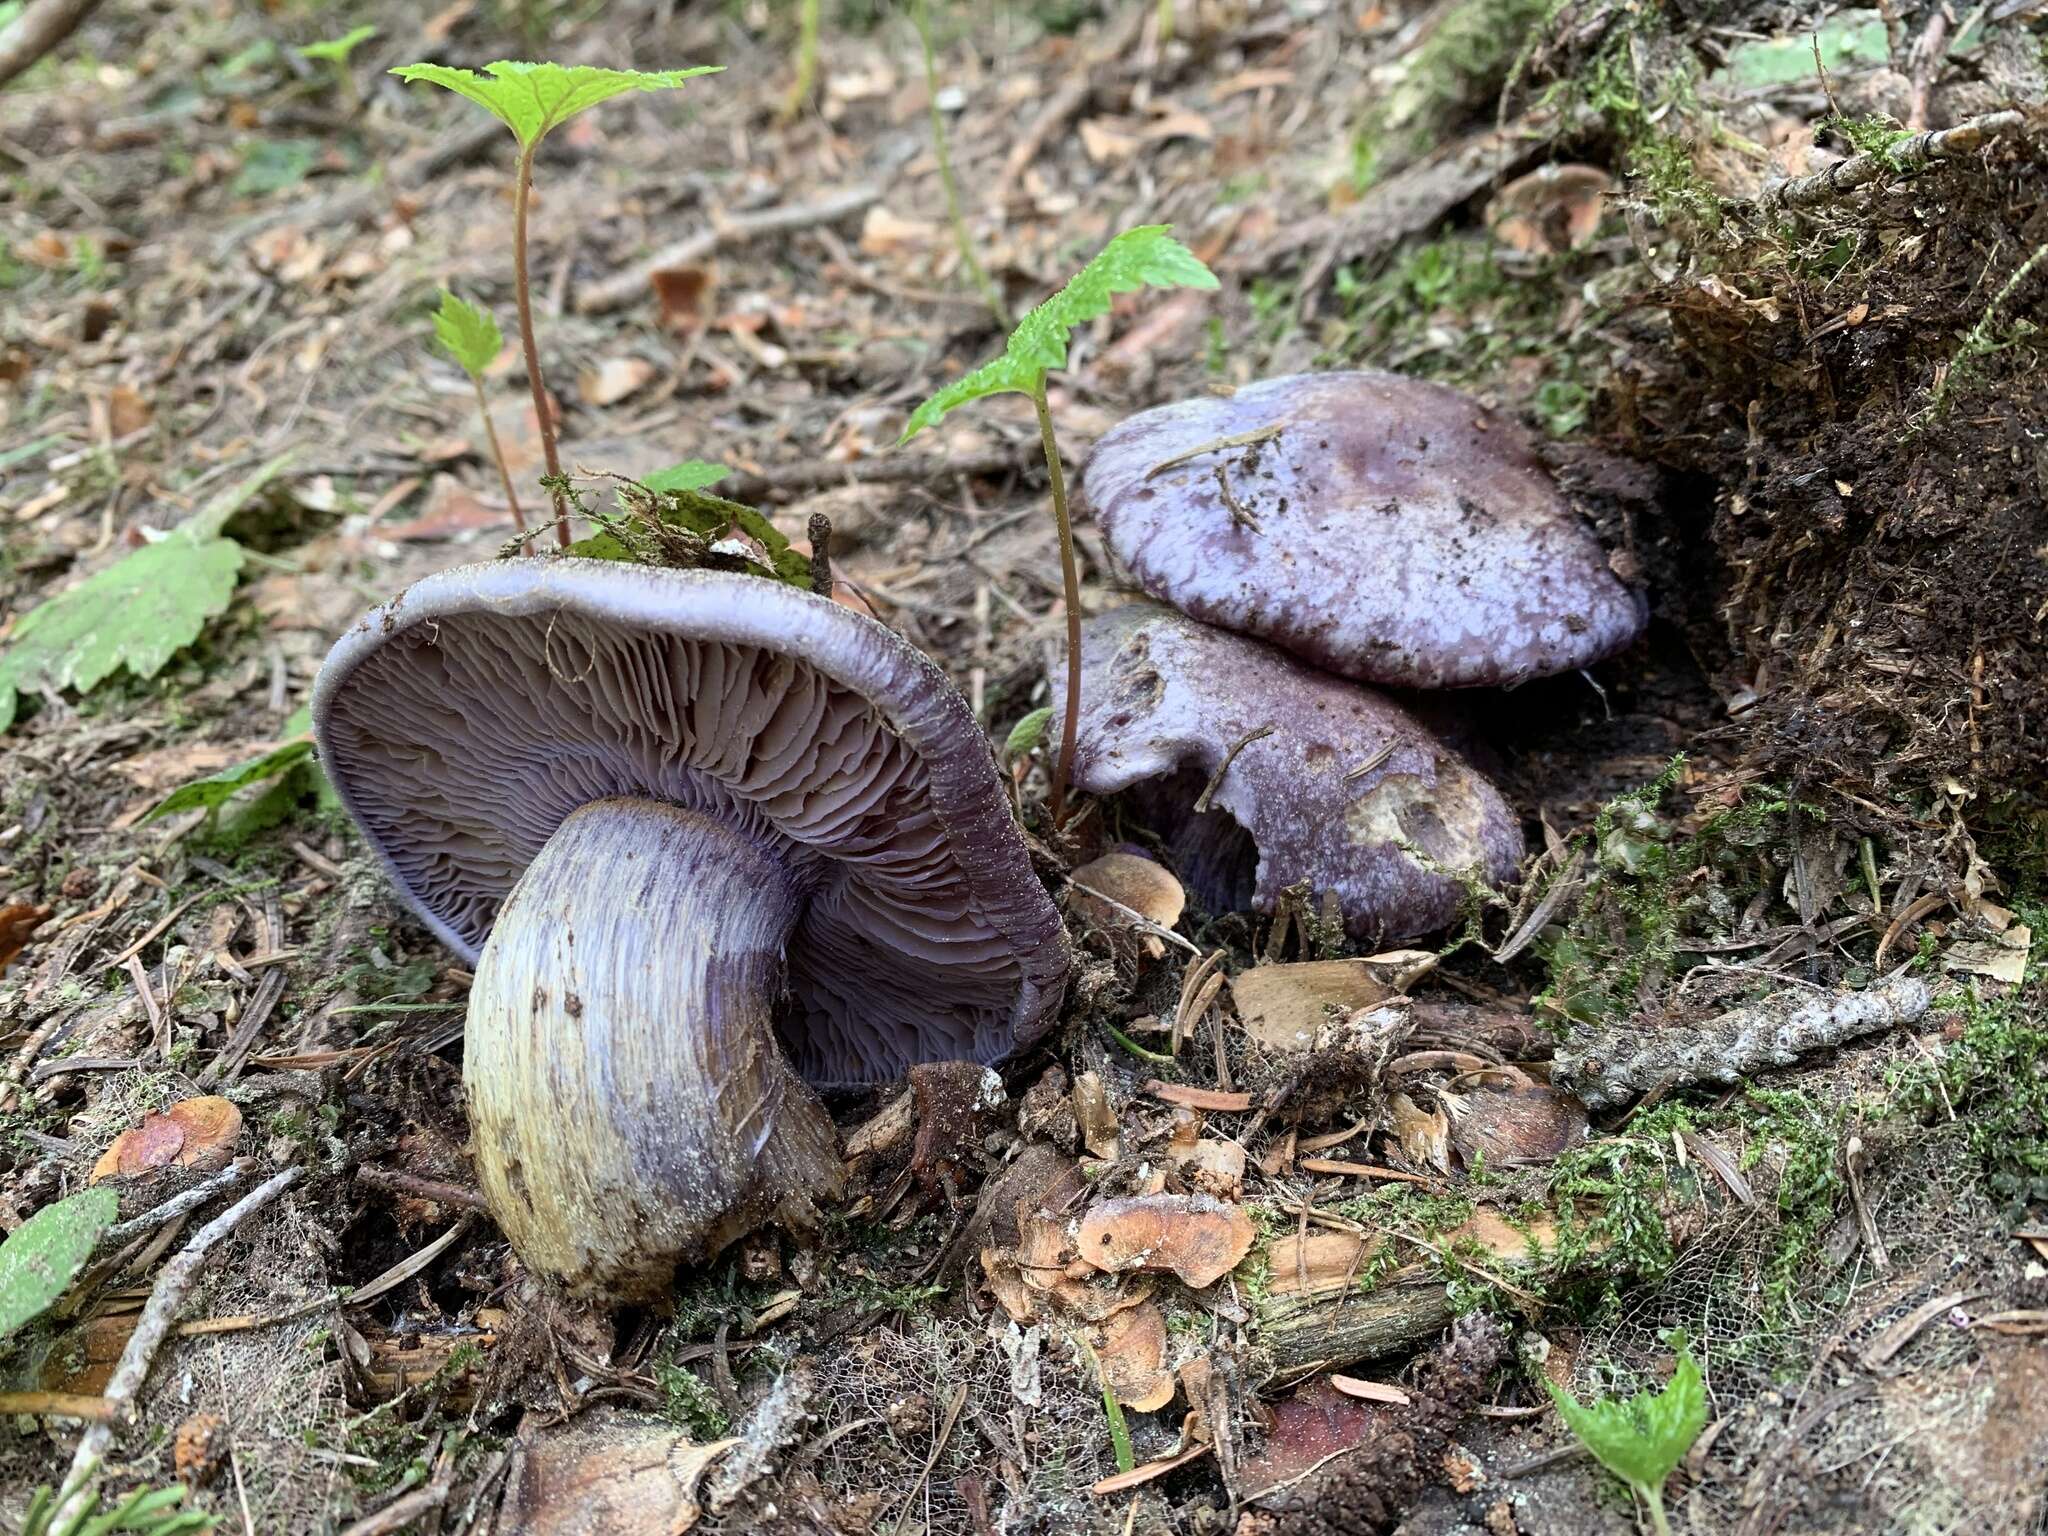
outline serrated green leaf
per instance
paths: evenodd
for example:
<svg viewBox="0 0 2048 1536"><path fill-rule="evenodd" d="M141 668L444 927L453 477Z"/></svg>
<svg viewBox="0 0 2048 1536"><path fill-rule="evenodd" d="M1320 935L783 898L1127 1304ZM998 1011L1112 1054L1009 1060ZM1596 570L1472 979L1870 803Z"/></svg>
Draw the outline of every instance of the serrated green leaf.
<svg viewBox="0 0 2048 1536"><path fill-rule="evenodd" d="M730 476L731 470L726 466L698 460L690 460L650 474L641 481L647 489L661 493L702 490Z"/></svg>
<svg viewBox="0 0 2048 1536"><path fill-rule="evenodd" d="M6 1337L49 1309L59 1300L86 1265L102 1233L116 1219L119 1199L111 1186L90 1189L43 1208L10 1234L0 1248L0 1338Z"/></svg>
<svg viewBox="0 0 2048 1536"><path fill-rule="evenodd" d="M1027 314L1013 331L1002 354L928 399L910 418L898 446L964 403L999 393L1035 393L1049 371L1065 366L1071 329L1109 312L1114 295L1149 287L1215 289L1218 279L1193 253L1170 235L1170 225L1141 226L1119 234L1058 292Z"/></svg>
<svg viewBox="0 0 2048 1536"><path fill-rule="evenodd" d="M306 59L329 61L344 66L355 48L379 34L377 26L365 24L354 28L340 36L302 46L297 51Z"/></svg>
<svg viewBox="0 0 2048 1536"><path fill-rule="evenodd" d="M240 546L225 538L196 539L181 529L131 554L23 615L0 658L0 734L10 728L17 712L17 693L53 689L89 690L123 667L138 679L152 677L177 652L197 639L207 622L228 608L245 555Z"/></svg>
<svg viewBox="0 0 2048 1536"><path fill-rule="evenodd" d="M1703 1378L1681 1332L1672 1339L1680 1357L1672 1378L1660 1392L1643 1391L1626 1400L1603 1399L1586 1406L1553 1383L1546 1383L1562 1420L1605 1468L1646 1494L1658 1492L1706 1424L1707 1404Z"/></svg>
<svg viewBox="0 0 2048 1536"><path fill-rule="evenodd" d="M1005 761L1013 761L1034 751L1044 739L1053 710L1048 706L1032 710L1016 722L1007 737L1004 748Z"/></svg>
<svg viewBox="0 0 2048 1536"><path fill-rule="evenodd" d="M503 333L491 313L461 299L448 290L442 290L440 307L432 318L437 339L471 378L478 379L503 348Z"/></svg>
<svg viewBox="0 0 2048 1536"><path fill-rule="evenodd" d="M216 809L234 796L236 792L255 784L283 777L301 764L310 761L314 748L309 738L288 742L248 762L233 766L181 786L171 792L146 814L144 822L195 809Z"/></svg>
<svg viewBox="0 0 2048 1536"><path fill-rule="evenodd" d="M701 66L688 69L648 72L498 60L484 66L484 73L431 63L402 66L390 71L407 82L424 81L450 89L485 108L509 127L524 148L532 146L554 128L580 112L626 92L674 89L693 77L719 72L722 66Z"/></svg>

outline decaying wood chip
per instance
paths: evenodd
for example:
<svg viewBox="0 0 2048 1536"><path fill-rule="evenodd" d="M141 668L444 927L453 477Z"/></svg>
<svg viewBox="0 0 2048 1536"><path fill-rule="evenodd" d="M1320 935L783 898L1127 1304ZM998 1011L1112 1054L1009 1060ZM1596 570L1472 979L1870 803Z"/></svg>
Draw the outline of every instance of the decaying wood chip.
<svg viewBox="0 0 2048 1536"><path fill-rule="evenodd" d="M1449 1117L1450 1144L1469 1167L1478 1163L1490 1169L1548 1161L1585 1138L1590 1127L1584 1106L1568 1095L1541 1083L1504 1081L1441 1094L1442 1104Z"/></svg>
<svg viewBox="0 0 2048 1536"><path fill-rule="evenodd" d="M1804 1055L1921 1018L1932 1001L1930 987L1918 978L1900 973L1862 992L1820 993L1804 990L1778 993L1755 1004L1732 1010L1698 1026L1646 1031L1629 1025L1586 1031L1558 1051L1552 1081L1595 1110L1621 1106L1657 1085L1682 1086L1704 1081L1733 1085L1761 1069L1790 1066Z"/></svg>
<svg viewBox="0 0 2048 1536"><path fill-rule="evenodd" d="M513 1469L500 1513L500 1528L530 1536L680 1536L698 1523L697 1487L708 1467L739 1443L737 1436L699 1445L664 1420L599 1406L565 1424L542 1426L531 1418L518 1432Z"/></svg>
<svg viewBox="0 0 2048 1536"><path fill-rule="evenodd" d="M1167 1367L1168 1342L1164 1315L1156 1303L1149 1300L1115 1313L1088 1331L1088 1341L1101 1365L1105 1380L1121 1405L1146 1413L1160 1409L1172 1400L1176 1386L1175 1373Z"/></svg>
<svg viewBox="0 0 2048 1536"><path fill-rule="evenodd" d="M1111 933L1136 927L1125 913L1132 912L1157 928L1170 930L1178 922L1185 907L1185 890L1172 873L1154 860L1134 853L1111 851L1073 870L1073 909L1095 927ZM1146 956L1155 960L1164 957L1165 943L1153 933L1144 932L1138 941Z"/></svg>
<svg viewBox="0 0 2048 1536"><path fill-rule="evenodd" d="M1078 1253L1088 1263L1111 1274L1135 1270L1172 1273L1193 1289L1203 1289L1234 1269L1249 1250L1257 1231L1245 1209L1206 1196L1157 1194L1110 1199L1095 1207L1080 1223Z"/></svg>

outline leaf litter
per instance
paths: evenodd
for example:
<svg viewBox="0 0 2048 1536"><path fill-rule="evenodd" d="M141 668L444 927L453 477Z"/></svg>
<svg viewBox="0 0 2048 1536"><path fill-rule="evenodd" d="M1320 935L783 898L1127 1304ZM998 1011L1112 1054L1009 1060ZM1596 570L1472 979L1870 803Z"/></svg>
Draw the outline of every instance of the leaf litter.
<svg viewBox="0 0 2048 1536"><path fill-rule="evenodd" d="M1941 601L1778 622L1778 573L1854 564L1841 532L1883 518L1897 450L1844 384L1931 379L1901 366L1898 337L1950 337L1957 379L1932 430L1967 444L1984 391L2028 355L2033 289L1982 273L1891 207L1843 207L1803 225L1791 258L1653 288L1668 333L1582 300L1670 271L1695 245L1668 211L1696 192L1651 129L1711 109L1736 124L1693 142L1797 147L1806 175L1831 153L1796 29L1723 65L1794 79L1729 107L1704 71L1699 94L1659 112L1659 78L1689 79L1670 18L1502 23L1524 52L1437 72L1397 15L1278 14L1160 39L1149 6L984 57L970 40L942 53L966 216L990 272L1022 305L1135 218L1166 220L1223 279L1142 312L1117 303L1072 332L1061 442L1077 456L1091 432L1145 403L1267 376L1325 356L1446 375L1691 480L1691 511L1647 522L1639 488L1579 462L1585 509L1635 562L1682 643L1603 671L1489 700L1487 733L1506 745L1499 771L1564 850L1520 899L1531 941L1505 968L1468 945L1412 960L1327 953L1312 892L1280 923L1186 904L1155 920L1189 948L1092 918L1056 1059L1024 1063L993 1104L906 1093L906 1131L855 1185L871 1186L873 1226L744 1247L688 1285L671 1320L565 1315L522 1283L486 1224L453 1217L469 1187L453 1059L467 975L399 915L310 793L231 849L192 835L188 819L296 773L304 759L237 755L162 820L116 825L135 785L118 766L157 749L281 742L327 641L373 598L480 550L476 515L419 523L434 473L480 506L499 497L472 399L425 358L440 280L505 313L504 263L475 213L504 183L499 126L433 110L367 78L338 155L264 159L197 110L219 71L243 134L298 139L292 72L237 56L269 23L241 18L150 34L134 73L9 95L3 117L36 158L5 219L27 323L3 348L12 720L0 771L0 896L35 936L0 985L3 1073L30 1139L10 1140L0 1222L58 1209L95 1157L215 1068L245 1130L239 1149L314 1171L213 1260L185 1318L223 1331L173 1337L139 1419L169 1436L197 1396L234 1425L241 1494L224 1475L194 1496L261 1529L313 1529L437 1499L463 1530L508 1484L522 1405L546 1420L593 1397L648 1414L650 1441L706 1454L738 1437L747 1456L703 1529L1118 1528L1192 1517L1257 1487L1247 1458L1284 1443L1288 1394L1364 1371L1411 1399L1272 1500L1239 1504L1249 1532L1365 1528L1399 1504L1489 1528L1494 1498L1440 1472L1451 1433L1497 1474L1558 1443L1554 1419L1463 1418L1468 1408L1542 1409L1560 1371L1585 1401L1657 1390L1672 1367L1663 1329L1692 1329L1731 1416L1674 1486L1708 1525L1788 1511L1815 1529L1908 1508L1930 1524L1975 1505L2022 1508L2029 1438L2024 1374L1993 1342L2043 1306L2023 1160L2036 1103L2008 1087L2038 1058L2021 1001L2037 982L2038 848L2012 697L2013 635L2044 598L2028 564L1985 594L1982 664L1928 630ZM686 454L732 465L781 538L829 514L833 561L948 670L999 740L1043 705L1057 556L1033 470L1030 411L950 418L885 496L851 478L887 463L905 407L988 354L980 300L956 279L909 38L850 33L827 49L818 116L761 132L782 43L681 18L640 63L722 56L732 71L674 108L657 92L549 138L549 152L607 177L544 174L533 214L537 285L570 378L620 358L653 373L599 406L558 401L574 463L649 481ZM1915 961L1930 1008L1770 1071L1751 1064L1729 1096L1675 1082L1649 1049L1646 1102L1581 1119L1551 1080L1586 1045L1714 1028L1784 992L1786 1007ZM1614 186L1336 142L1319 104L1354 86L1347 49L1402 80L1422 119L1484 136L1496 110L1573 76L1614 136L1568 147ZM2033 205L2031 149L1936 172L1977 249L2026 249L2000 220ZM1781 1393L1839 1333L1841 1361L1893 1339L1923 1403L1886 1385L1816 1416L1821 1399ZM1345 214L1382 214L1389 188L1422 213L1383 220L1377 253L1323 273L1321 331L1274 323L1301 298L1286 242L1362 249ZM1867 17L1823 25L1832 86L1850 113L1908 108L1865 54ZM1126 806L1042 838L1048 871L1077 876L1147 830ZM88 1281L25 1332L111 1335L110 1370L138 1299ZM174 531L278 451L296 445L297 504L265 492L225 529ZM1955 112L2024 71L1996 41L1955 43L1937 64ZM93 582L180 539L240 560L171 598L137 573ZM1126 1375L1124 1416L1145 1479L1117 1482L1098 1383L1074 1338ZM1550 1366L1472 1365L1453 1313L1500 1315ZM1519 1478L1526 1512L1578 1511L1602 1497L1591 1472L1567 1463ZM1839 423L1772 410L1724 379L1766 357L1799 399L1833 398ZM1740 663L1712 613L1717 549L1759 573L1736 587L1746 633L1768 639ZM60 1479L75 1424L8 1448L6 1486ZM1194 1290L1165 1256L1254 1229L1236 1262ZM1964 723L1934 743L1885 700L1936 686ZM511 52L484 7L449 13L451 59ZM1693 157L1728 196L1750 196L1767 173L1736 146ZM1028 820L1045 790L1043 746L1025 729L1009 756ZM1841 721L1900 746L1873 792ZM1379 183L1327 199L1332 158L1372 151ZM523 400L500 423L529 485L540 444ZM699 239L660 293L636 267L676 235ZM1108 1229L1129 1270L1090 1263L1081 1232ZM1775 650L1824 642L1803 689ZM156 112L165 70L208 84ZM129 1475L167 1481L179 1469L142 1449ZM1776 560L1756 506L1799 552ZM1992 1379L2006 1431L1972 1392ZM624 303L583 301L625 275Z"/></svg>

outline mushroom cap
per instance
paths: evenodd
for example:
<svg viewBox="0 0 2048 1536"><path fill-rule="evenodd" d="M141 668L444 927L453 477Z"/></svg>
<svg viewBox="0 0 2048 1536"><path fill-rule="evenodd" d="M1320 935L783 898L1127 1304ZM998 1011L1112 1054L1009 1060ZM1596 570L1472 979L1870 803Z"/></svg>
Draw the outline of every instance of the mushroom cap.
<svg viewBox="0 0 2048 1536"><path fill-rule="evenodd" d="M1517 426L1448 387L1386 373L1339 372L1282 377L1244 387L1228 398L1197 399L1155 408L1125 420L1100 439L1084 468L1080 493L1116 558L1147 593L1211 624L1266 639L1344 677L1417 688L1508 685L1585 666L1628 646L1644 628L1647 605L1611 573L1599 542L1575 514ZM1271 440L1207 452L1154 474L1154 466L1207 444L1279 424ZM1256 532L1231 514L1229 499L1258 525Z"/></svg>
<svg viewBox="0 0 2048 1536"><path fill-rule="evenodd" d="M1455 875L1473 870L1494 885L1513 876L1524 850L1519 824L1497 790L1409 713L1374 692L1310 668L1265 643L1215 629L1147 601L1089 618L1083 628L1084 701L1072 770L1075 785L1105 795L1154 782L1150 806L1169 823L1183 878L1204 893L1215 890L1215 870L1186 867L1213 859L1242 830L1257 847L1251 906L1272 912L1282 890L1303 880L1336 895L1351 934L1367 941L1406 939L1439 929L1456 919L1463 891ZM1227 759L1207 814L1192 815L1191 805ZM1250 734L1268 725L1273 731L1227 755ZM1417 848L1434 870L1400 845Z"/></svg>
<svg viewBox="0 0 2048 1536"><path fill-rule="evenodd" d="M574 558L474 564L429 577L370 613L335 644L316 684L313 717L321 762L406 903L464 960L474 961L510 888L567 815L594 800L632 795L719 815L785 860L804 902L787 947L789 993L777 1025L797 1070L823 1088L890 1080L920 1060L996 1060L1036 1038L1055 1020L1069 960L1059 916L1033 873L985 736L940 669L881 624L796 588L746 574L672 570Z"/></svg>

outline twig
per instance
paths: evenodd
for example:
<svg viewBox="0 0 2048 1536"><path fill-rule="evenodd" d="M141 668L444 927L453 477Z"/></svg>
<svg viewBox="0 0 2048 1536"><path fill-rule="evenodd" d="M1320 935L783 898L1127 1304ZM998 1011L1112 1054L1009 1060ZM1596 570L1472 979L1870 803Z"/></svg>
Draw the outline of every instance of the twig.
<svg viewBox="0 0 2048 1536"><path fill-rule="evenodd" d="M577 312L587 314L610 312L650 295L653 272L700 262L726 247L833 222L863 212L882 198L882 188L863 183L806 203L784 204L721 218L715 216L709 228L663 247L626 270L584 289L575 300Z"/></svg>
<svg viewBox="0 0 2048 1536"><path fill-rule="evenodd" d="M1196 815L1206 814L1224 778L1237 757L1246 747L1274 733L1277 728L1276 724L1268 723L1247 733L1229 748L1194 804L1193 811Z"/></svg>
<svg viewBox="0 0 2048 1536"><path fill-rule="evenodd" d="M63 41L97 5L98 0L32 0L5 31L0 31L0 87L28 69Z"/></svg>
<svg viewBox="0 0 2048 1536"><path fill-rule="evenodd" d="M480 1210L487 1209L483 1196L475 1190L446 1182L375 1167L363 1166L356 1169L355 1178L357 1182L438 1203Z"/></svg>
<svg viewBox="0 0 2048 1536"><path fill-rule="evenodd" d="M389 1536L405 1529L421 1516L440 1508L448 1499L453 1481L438 1478L423 1487L396 1499L379 1511L354 1522L342 1530L339 1536Z"/></svg>
<svg viewBox="0 0 2048 1536"><path fill-rule="evenodd" d="M118 1243L186 1215L238 1184L256 1165L254 1159L242 1158L200 1183L167 1200L151 1210L113 1225L103 1235L102 1242Z"/></svg>
<svg viewBox="0 0 2048 1536"><path fill-rule="evenodd" d="M847 462L809 461L767 468L755 473L740 473L719 487L721 492L738 501L756 501L862 484L925 484L948 486L959 476L982 477L1026 470L1037 459L1036 443L1027 443L1011 449L960 456L929 454L898 455Z"/></svg>
<svg viewBox="0 0 2048 1536"><path fill-rule="evenodd" d="M1762 191L1753 205L1763 211L1798 210L1841 198L1884 177L1913 173L1934 162L1958 158L1973 152L1989 140L2025 126L2026 115L2015 109L1983 115L1951 128L1919 133L1881 150L1854 155L1818 173L1781 182Z"/></svg>
<svg viewBox="0 0 2048 1536"><path fill-rule="evenodd" d="M1227 465L1220 462L1213 466L1213 473L1222 499L1233 523L1255 533L1262 532L1261 526L1253 515L1237 499L1229 483Z"/></svg>
<svg viewBox="0 0 2048 1536"><path fill-rule="evenodd" d="M114 1410L108 1419L89 1426L76 1449L65 1484L77 1486L61 1505L52 1523L57 1530L81 1518L92 1496L88 1470L102 1460L113 1440L113 1421L129 1417L155 1356L212 1250L233 1232L242 1221L274 1199L300 1177L302 1169L290 1166L273 1176L198 1231L160 1271L151 1294L109 1380L104 1395Z"/></svg>
<svg viewBox="0 0 2048 1536"><path fill-rule="evenodd" d="M1898 974L1862 992L1782 992L1693 1026L1644 1032L1632 1021L1576 1039L1555 1058L1551 1080L1595 1110L1619 1106L1660 1083L1675 1087L1705 1081L1734 1085L1764 1067L1793 1065L1802 1055L1919 1019L1931 1003L1931 990L1920 978Z"/></svg>
<svg viewBox="0 0 2048 1536"><path fill-rule="evenodd" d="M1208 441L1159 461L1146 470L1144 478L1149 480L1169 469L1174 468L1211 453L1268 442L1278 438L1284 429L1285 422L1275 422L1263 427Z"/></svg>
<svg viewBox="0 0 2048 1536"><path fill-rule="evenodd" d="M59 1415L97 1421L110 1421L115 1414L115 1405L103 1397L51 1391L0 1391L0 1415L26 1414L35 1415Z"/></svg>

